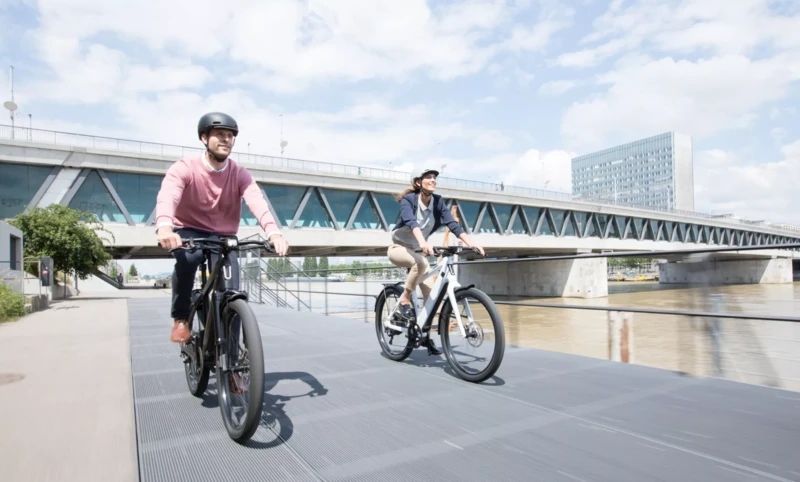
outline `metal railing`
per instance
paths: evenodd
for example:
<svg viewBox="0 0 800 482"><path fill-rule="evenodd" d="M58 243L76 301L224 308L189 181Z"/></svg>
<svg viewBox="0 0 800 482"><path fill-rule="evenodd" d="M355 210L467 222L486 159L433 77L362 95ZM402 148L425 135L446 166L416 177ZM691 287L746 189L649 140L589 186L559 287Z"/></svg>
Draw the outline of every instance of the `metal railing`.
<svg viewBox="0 0 800 482"><path fill-rule="evenodd" d="M133 140L21 127L13 127L0 123L0 138L58 145L175 157L203 153L201 148ZM443 187L457 188L478 191L495 191L510 195L570 202L590 205L617 206L708 219L716 218L752 227L764 223L755 221L726 217L720 215L626 202L603 197L575 196L568 192L504 185L497 183L470 180L441 176L438 181ZM241 162L266 167L361 177L379 180L388 180L406 183L410 181L410 173L380 168L316 161L296 159L286 157L236 152L231 155ZM794 233L800 232L800 227L766 225L771 228Z"/></svg>
<svg viewBox="0 0 800 482"><path fill-rule="evenodd" d="M283 298L274 290L268 287L261 276L262 272L259 270L259 276L252 276L247 269L241 269L241 280L242 282L241 289L250 294L249 300L261 304L270 304L282 308L291 308L285 297Z"/></svg>

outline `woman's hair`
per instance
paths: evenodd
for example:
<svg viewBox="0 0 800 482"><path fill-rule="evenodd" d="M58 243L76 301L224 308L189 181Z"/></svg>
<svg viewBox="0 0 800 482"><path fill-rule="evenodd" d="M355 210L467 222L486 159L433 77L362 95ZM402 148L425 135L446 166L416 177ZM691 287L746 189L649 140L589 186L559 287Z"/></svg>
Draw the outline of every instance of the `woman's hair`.
<svg viewBox="0 0 800 482"><path fill-rule="evenodd" d="M416 193L420 192L421 188L421 178L415 177L411 182L411 187L407 188L395 197L397 202L401 202L404 196L412 192L416 192Z"/></svg>

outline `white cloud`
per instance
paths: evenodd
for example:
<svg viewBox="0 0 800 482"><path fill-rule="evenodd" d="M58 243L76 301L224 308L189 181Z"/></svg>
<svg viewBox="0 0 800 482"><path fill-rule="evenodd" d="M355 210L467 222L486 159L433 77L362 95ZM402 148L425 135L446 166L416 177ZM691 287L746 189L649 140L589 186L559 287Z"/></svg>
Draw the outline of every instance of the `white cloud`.
<svg viewBox="0 0 800 482"><path fill-rule="evenodd" d="M571 158L575 154L561 150L544 151L537 149L529 149L522 154L506 152L476 159L444 159L432 161L435 166L446 162L448 174L442 175L460 178L475 179L490 186L498 187L501 181L506 186L515 186L534 189L546 189L550 191L571 192Z"/></svg>
<svg viewBox="0 0 800 482"><path fill-rule="evenodd" d="M561 80L557 81L550 81L545 83L541 85L538 92L544 95L555 96L561 95L574 88L579 85L579 82L574 80Z"/></svg>
<svg viewBox="0 0 800 482"><path fill-rule="evenodd" d="M501 132L494 130L477 130L474 134L472 143L476 148L483 149L500 151L504 151L509 149L511 145L511 139L506 135Z"/></svg>
<svg viewBox="0 0 800 482"><path fill-rule="evenodd" d="M800 176L800 140L782 146L781 151L784 159L764 163L762 159L748 159L740 154L719 149L698 152L695 157L695 168L696 210L701 212L726 213L733 213L745 219L764 220L800 225L800 212L797 208L797 190L796 183ZM726 182L718 182L722 178Z"/></svg>
<svg viewBox="0 0 800 482"><path fill-rule="evenodd" d="M712 135L728 129L747 127L755 118L755 112L764 103L778 100L786 96L789 85L800 78L800 54L784 54L768 59L754 61L739 55L731 55L694 62L667 58L649 62L645 65L625 68L609 72L600 78L600 82L612 84L608 91L589 100L573 104L566 112L562 120L562 132L570 144L590 148L601 146L613 134L624 133L625 139L632 140L639 136L648 135L670 130L679 130L700 138Z"/></svg>
<svg viewBox="0 0 800 482"><path fill-rule="evenodd" d="M770 134L776 144L781 144L785 138L787 133L786 129L781 127L778 127L771 129Z"/></svg>
<svg viewBox="0 0 800 482"><path fill-rule="evenodd" d="M283 138L289 142L284 155L292 158L388 167L388 161L423 158L435 151L437 142L464 138L467 129L459 122L448 117L438 122L426 106L410 106L401 108L374 102L363 104L356 104L334 112L300 111L283 113ZM151 100L133 99L120 102L120 111L126 124L136 127L138 136L153 141L199 145L193 128L200 113L216 109L221 106L236 118L240 126L240 135L237 139L235 151L246 152L248 142L252 153L278 155L280 151L281 111L262 107L252 97L240 90L231 90L205 98L191 93L164 93ZM180 131L184 133L179 140L175 137ZM179 129L174 126L186 126Z"/></svg>
<svg viewBox="0 0 800 482"><path fill-rule="evenodd" d="M580 39L583 45L596 45L561 54L555 59L555 63L563 67L587 67L594 66L615 55L645 47L650 47L662 52L681 53L699 52L720 55L748 55L759 47L770 46L781 51L800 47L800 37L796 33L800 28L800 16L789 17L775 14L770 9L770 0L641 0L624 6L624 2L613 2L605 14L594 21L594 31Z"/></svg>
<svg viewBox="0 0 800 482"><path fill-rule="evenodd" d="M506 184L571 193L571 159L575 154L561 150L542 151L538 149L529 149L512 164L508 173L503 175Z"/></svg>
<svg viewBox="0 0 800 482"><path fill-rule="evenodd" d="M481 104L490 104L495 103L498 99L497 97L493 96L489 96L482 98L475 101L476 103Z"/></svg>
<svg viewBox="0 0 800 482"><path fill-rule="evenodd" d="M100 44L92 44L83 49L76 39L60 37L55 35L41 35L38 47L41 56L52 68L55 79L37 80L28 88L31 95L39 99L62 101L68 103L89 103L108 102L115 103L121 96L195 88L200 87L213 76L204 66L193 65L189 62L167 57L161 65L153 66L135 63L123 52Z"/></svg>
<svg viewBox="0 0 800 482"><path fill-rule="evenodd" d="M94 57L79 54L78 46L99 34L116 34L122 41L143 45L158 56L175 55L206 62L223 55L240 64L229 74L234 82L243 82L269 89L297 91L315 82L333 80L355 81L367 79L402 80L413 73L422 72L436 79L449 79L479 71L497 54L505 50L538 50L546 46L553 34L568 24L563 15L553 15L549 5L540 20L529 25L516 25L510 38L493 38L494 29L511 22L512 13L523 7L502 1L474 0L446 5L432 9L425 0L356 0L345 2L330 0L274 0L267 2L252 0L227 4L203 0L178 0L162 5L154 0L143 0L134 4L120 0L39 0L40 25L30 37L36 43L43 44L45 60L66 69L56 50L59 45L70 49L68 58L95 58L114 51L96 53ZM110 59L112 63L103 65L119 65L119 59ZM106 77L113 78L115 72L104 72ZM76 77L75 66L69 76Z"/></svg>

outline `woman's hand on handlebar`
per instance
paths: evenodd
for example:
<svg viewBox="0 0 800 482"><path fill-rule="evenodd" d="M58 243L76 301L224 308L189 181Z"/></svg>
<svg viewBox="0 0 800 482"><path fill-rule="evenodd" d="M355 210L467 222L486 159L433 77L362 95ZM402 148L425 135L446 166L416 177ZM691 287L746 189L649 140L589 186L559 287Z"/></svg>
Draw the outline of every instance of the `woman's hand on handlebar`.
<svg viewBox="0 0 800 482"><path fill-rule="evenodd" d="M480 246L476 245L472 245L471 248L477 250L481 255L485 257L486 256L485 253L484 249Z"/></svg>
<svg viewBox="0 0 800 482"><path fill-rule="evenodd" d="M424 254L426 254L430 256L435 256L435 254L434 249L432 244L428 242L426 242L420 244L420 248Z"/></svg>
<svg viewBox="0 0 800 482"><path fill-rule="evenodd" d="M170 250L178 248L182 246L183 244L181 236L173 231L171 227L165 226L158 229L158 241L161 246L165 249Z"/></svg>

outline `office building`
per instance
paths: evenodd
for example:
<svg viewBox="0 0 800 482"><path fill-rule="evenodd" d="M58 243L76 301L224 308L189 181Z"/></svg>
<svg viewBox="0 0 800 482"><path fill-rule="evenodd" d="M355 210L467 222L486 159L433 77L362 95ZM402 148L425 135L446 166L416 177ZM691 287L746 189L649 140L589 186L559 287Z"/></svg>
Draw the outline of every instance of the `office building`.
<svg viewBox="0 0 800 482"><path fill-rule="evenodd" d="M611 201L623 205L662 210L694 211L693 153L691 136L674 132L670 132L572 158L572 186L573 196L578 199Z"/></svg>

